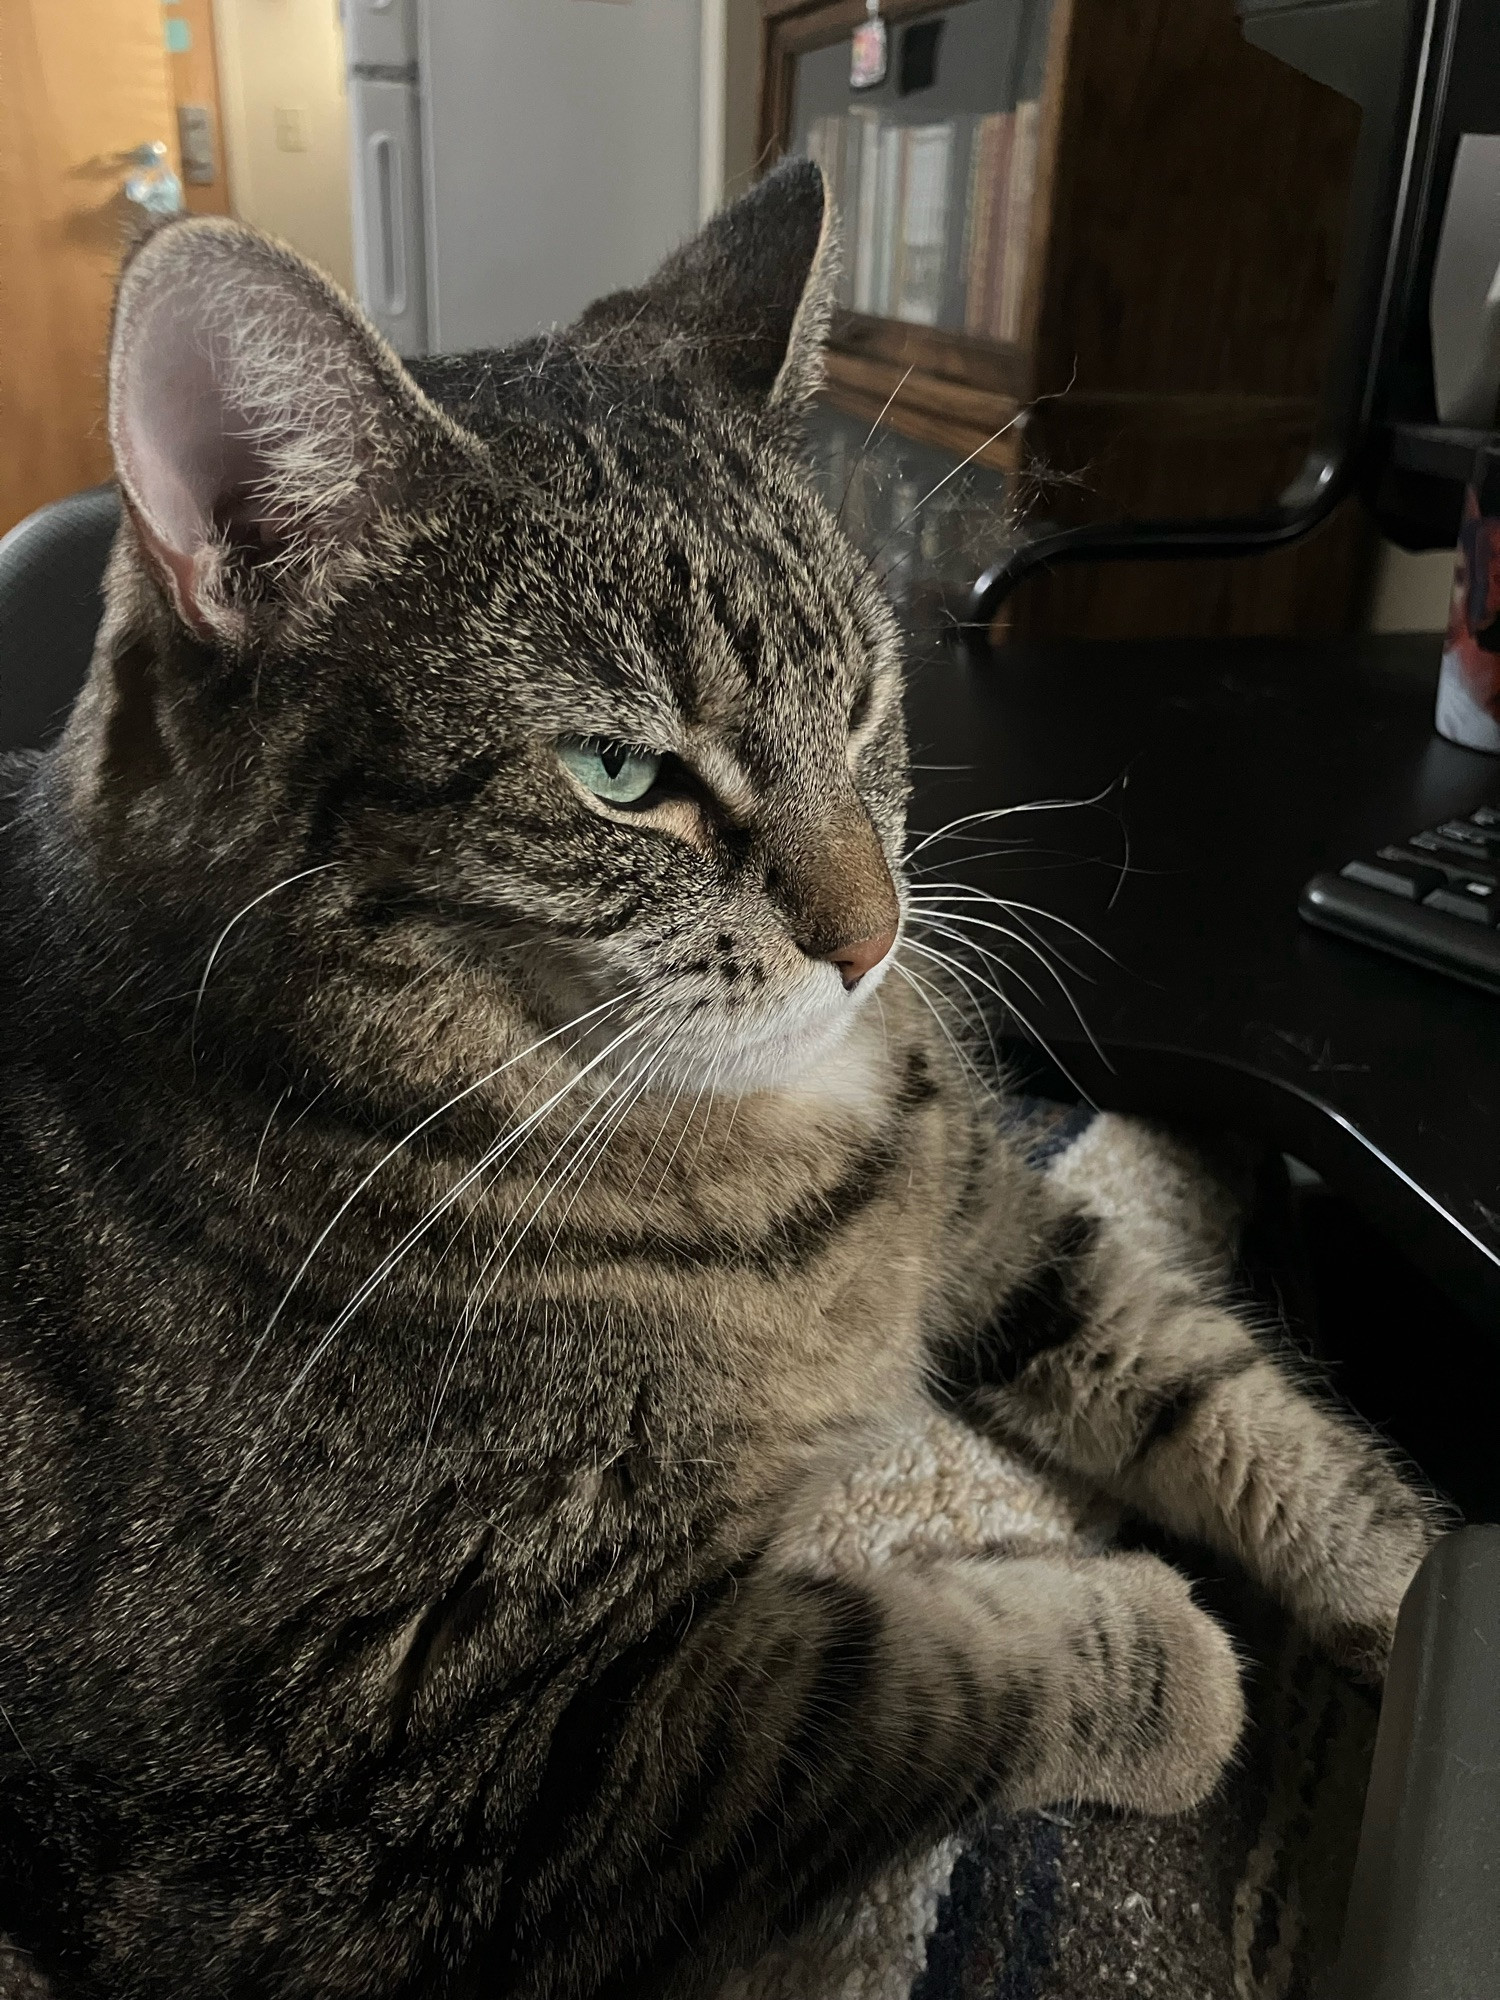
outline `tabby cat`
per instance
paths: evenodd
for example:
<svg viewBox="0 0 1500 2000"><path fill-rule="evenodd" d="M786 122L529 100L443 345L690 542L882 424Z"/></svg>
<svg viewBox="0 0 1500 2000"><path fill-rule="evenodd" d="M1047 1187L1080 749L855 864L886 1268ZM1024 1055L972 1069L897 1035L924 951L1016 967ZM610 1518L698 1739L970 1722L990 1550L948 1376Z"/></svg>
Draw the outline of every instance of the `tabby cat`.
<svg viewBox="0 0 1500 2000"><path fill-rule="evenodd" d="M1169 1813L1203 1797L1233 1754L1243 1712L1232 1646L1170 1566L1140 1553L1076 1559L1012 1548L831 1583L785 1555L801 1513L872 1439L928 1398L1249 1567L1336 1653L1377 1674L1430 1521L1369 1439L1307 1393L1188 1273L1141 1268L1024 1165L901 980L905 758L894 616L801 465L798 420L818 382L834 255L821 177L806 162L780 168L635 289L514 350L401 364L347 300L294 254L222 219L172 222L140 246L123 274L109 356L109 429L124 509L91 676L56 747L6 767L0 865L6 945L0 977L0 1394L0 1920L11 1992L38 1974L60 2000L419 2000L691 1994L875 1870L978 1810L1076 1798Z"/></svg>

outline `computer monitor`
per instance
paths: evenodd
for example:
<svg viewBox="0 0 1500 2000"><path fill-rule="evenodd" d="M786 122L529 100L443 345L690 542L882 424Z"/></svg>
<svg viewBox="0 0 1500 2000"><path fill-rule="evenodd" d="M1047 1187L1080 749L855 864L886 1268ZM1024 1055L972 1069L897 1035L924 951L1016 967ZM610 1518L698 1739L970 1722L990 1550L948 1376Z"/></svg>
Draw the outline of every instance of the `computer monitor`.
<svg viewBox="0 0 1500 2000"><path fill-rule="evenodd" d="M1361 122L1335 306L1336 332L1312 442L1296 476L1270 508L1243 516L1101 521L1025 535L1000 552L973 586L962 629L970 643L980 647L1003 600L1030 573L1063 562L1261 555L1298 541L1320 525L1347 494L1358 491L1387 536L1409 550L1451 545L1456 537L1465 479L1486 428L1438 422L1428 307L1448 193L1463 134L1500 134L1500 8L1491 0L1235 0L1243 34L1254 44L1360 104Z"/></svg>

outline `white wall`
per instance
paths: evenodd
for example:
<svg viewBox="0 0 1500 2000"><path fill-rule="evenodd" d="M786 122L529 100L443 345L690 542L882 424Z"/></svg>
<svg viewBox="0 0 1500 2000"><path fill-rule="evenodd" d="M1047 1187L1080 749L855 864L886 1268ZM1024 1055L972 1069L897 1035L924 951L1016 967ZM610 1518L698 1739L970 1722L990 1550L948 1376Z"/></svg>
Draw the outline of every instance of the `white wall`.
<svg viewBox="0 0 1500 2000"><path fill-rule="evenodd" d="M504 344L573 317L600 293L640 282L667 251L695 230L700 212L700 0L426 0L421 58L429 218L430 287L439 307L428 340L437 352Z"/></svg>
<svg viewBox="0 0 1500 2000"><path fill-rule="evenodd" d="M755 177L759 71L762 24L759 0L701 0L700 48L701 52L700 209L704 217L748 189Z"/></svg>
<svg viewBox="0 0 1500 2000"><path fill-rule="evenodd" d="M215 0L215 26L231 200L236 215L290 242L349 289L353 283L347 120L341 33L336 0ZM301 113L306 150L286 150L277 111Z"/></svg>
<svg viewBox="0 0 1500 2000"><path fill-rule="evenodd" d="M1404 631L1441 632L1446 628L1454 571L1454 552L1445 549L1414 554L1382 540L1377 560L1370 601L1369 628L1373 631Z"/></svg>

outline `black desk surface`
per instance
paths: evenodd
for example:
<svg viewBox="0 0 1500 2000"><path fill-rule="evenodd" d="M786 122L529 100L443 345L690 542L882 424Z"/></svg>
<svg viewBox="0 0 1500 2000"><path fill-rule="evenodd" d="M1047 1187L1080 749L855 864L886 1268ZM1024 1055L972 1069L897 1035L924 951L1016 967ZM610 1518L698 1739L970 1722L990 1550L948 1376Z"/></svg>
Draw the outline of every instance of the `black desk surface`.
<svg viewBox="0 0 1500 2000"><path fill-rule="evenodd" d="M919 856L934 878L969 881L1076 922L1118 962L1032 917L1089 978L1065 975L1108 1066L1033 959L982 931L1044 996L1014 994L1078 1084L1101 1105L1253 1131L1306 1161L1359 1205L1483 1323L1500 1328L1500 1000L1308 928L1297 916L1297 892L1310 874L1483 802L1500 802L1500 760L1449 745L1431 733L1438 642L1404 635L1343 640L1062 643L1008 648L972 667L939 644L914 645L908 709L916 790L911 824L924 829L993 806L1104 795L1096 807L1021 814L972 826ZM1024 841L1026 850L983 858L1004 841Z"/></svg>

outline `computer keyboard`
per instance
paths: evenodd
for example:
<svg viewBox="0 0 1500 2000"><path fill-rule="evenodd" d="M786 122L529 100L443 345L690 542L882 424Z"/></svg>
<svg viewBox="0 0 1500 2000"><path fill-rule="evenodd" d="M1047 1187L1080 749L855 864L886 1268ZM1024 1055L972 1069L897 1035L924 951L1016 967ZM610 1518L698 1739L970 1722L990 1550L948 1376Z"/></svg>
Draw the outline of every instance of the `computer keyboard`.
<svg viewBox="0 0 1500 2000"><path fill-rule="evenodd" d="M1300 901L1301 914L1311 923L1500 994L1500 807L1481 807L1465 818L1454 818L1346 865L1336 873L1320 873L1305 886Z"/></svg>

